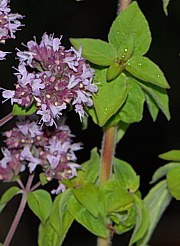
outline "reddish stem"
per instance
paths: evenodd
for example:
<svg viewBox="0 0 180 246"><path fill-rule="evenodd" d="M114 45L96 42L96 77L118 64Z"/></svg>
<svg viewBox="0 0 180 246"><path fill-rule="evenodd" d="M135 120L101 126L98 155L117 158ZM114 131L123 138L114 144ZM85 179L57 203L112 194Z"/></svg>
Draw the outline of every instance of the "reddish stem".
<svg viewBox="0 0 180 246"><path fill-rule="evenodd" d="M132 0L119 0L117 14L118 14L127 8L129 4L130 4Z"/></svg>
<svg viewBox="0 0 180 246"><path fill-rule="evenodd" d="M100 186L104 184L110 177L112 172L113 159L114 155L115 144L116 132L117 127L108 127L110 128L106 128L104 134L103 144L101 156L101 161L99 178L99 182ZM98 237L97 246L110 246L111 244L111 232L108 228L107 231L107 238L104 238ZM118 14L128 7L128 6L131 2L131 0L119 0L117 14Z"/></svg>
<svg viewBox="0 0 180 246"><path fill-rule="evenodd" d="M112 171L112 162L114 154L115 143L116 131L117 127L113 126L113 127L106 128L104 132L104 136L102 149L101 158L100 172L99 177L99 184L102 185L110 178Z"/></svg>

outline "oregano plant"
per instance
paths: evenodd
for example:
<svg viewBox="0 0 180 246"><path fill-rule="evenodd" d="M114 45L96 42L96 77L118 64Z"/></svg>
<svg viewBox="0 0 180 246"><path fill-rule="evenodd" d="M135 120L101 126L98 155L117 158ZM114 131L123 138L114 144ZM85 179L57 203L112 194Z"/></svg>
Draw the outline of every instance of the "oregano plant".
<svg viewBox="0 0 180 246"><path fill-rule="evenodd" d="M97 237L97 246L110 246L114 235L132 232L128 245L147 245L156 226L172 199L180 200L180 150L171 150L158 156L168 163L157 169L152 178L152 187L147 194L143 197L140 190L140 177L129 163L116 157L115 152L116 146L123 137L131 124L142 120L144 112L145 103L154 122L159 113L163 113L166 118L170 120L169 101L167 91L170 87L162 70L146 55L152 41L149 25L137 2L129 0L119 0L117 15L110 28L106 41L100 39L86 38L69 38L72 46L68 49L63 46L63 36L57 37L53 34L44 33L39 43L35 38L27 42L24 50L17 49L18 66L15 70L16 81L13 90L0 87L3 99L2 104L10 99L12 107L11 113L0 120L0 127L16 116L14 128L3 132L4 137L2 151L3 156L0 162L0 181L13 184L2 195L0 199L0 212L6 209L6 205L17 195L22 196L17 212L5 239L0 239L4 246L10 245L26 206L30 209L39 220L38 236L37 241L39 246L61 246L73 222L76 221ZM66 123L66 119L71 120L70 111L75 111L79 116L79 124L88 130L88 122L90 118L97 125L103 130L103 137L101 149L93 148L90 153L90 159L80 165L75 152L87 146L73 140L74 136ZM20 20L24 18L21 14L12 14L8 0L0 0L0 42L5 43L6 39L15 38L15 33L22 25ZM0 51L0 60L4 60L8 52ZM163 1L163 7L166 15L169 1ZM49 184L54 187L50 190L46 188ZM23 178L28 176L27 181Z"/></svg>

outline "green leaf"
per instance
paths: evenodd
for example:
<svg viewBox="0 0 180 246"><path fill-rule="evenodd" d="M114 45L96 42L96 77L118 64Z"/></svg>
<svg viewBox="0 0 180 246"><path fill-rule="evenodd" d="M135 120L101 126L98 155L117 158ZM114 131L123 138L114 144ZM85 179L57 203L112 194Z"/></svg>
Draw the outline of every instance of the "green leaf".
<svg viewBox="0 0 180 246"><path fill-rule="evenodd" d="M126 76L122 73L115 79L110 82L106 82L106 77L107 69L103 69L96 73L96 81L101 83L99 87L98 93L94 96L94 104L96 112L98 119L99 125L102 126L109 120L111 116L115 114L122 105L124 102L127 96Z"/></svg>
<svg viewBox="0 0 180 246"><path fill-rule="evenodd" d="M129 78L128 81L128 94L127 98L125 102L119 111L118 114L119 119L124 122L129 123L138 122L142 119L143 115L143 111L144 103L145 99L142 90L137 83L133 83L135 82Z"/></svg>
<svg viewBox="0 0 180 246"><path fill-rule="evenodd" d="M58 240L58 236L59 236L57 232L56 231L49 222L48 220L47 223L44 224L40 224L39 228L38 239L38 246L58 246L60 245Z"/></svg>
<svg viewBox="0 0 180 246"><path fill-rule="evenodd" d="M136 218L136 224L132 235L129 244L129 246L133 245L135 243L143 237L146 232L148 228L148 224L149 218L148 214L147 209L144 204L142 200L137 196L134 196L135 202L135 208L137 213Z"/></svg>
<svg viewBox="0 0 180 246"><path fill-rule="evenodd" d="M156 182L161 178L166 175L169 171L175 167L176 167L180 166L180 163L174 162L170 163L169 163L157 169L153 175L152 180L150 183L151 183L151 184Z"/></svg>
<svg viewBox="0 0 180 246"><path fill-rule="evenodd" d="M146 82L154 84L162 88L170 88L163 73L159 67L148 58L147 57L137 56L132 56L128 61L126 64L126 70L134 76Z"/></svg>
<svg viewBox="0 0 180 246"><path fill-rule="evenodd" d="M170 170L167 174L167 181L168 187L173 197L174 197L178 200L180 200L180 166L176 167L175 167Z"/></svg>
<svg viewBox="0 0 180 246"><path fill-rule="evenodd" d="M136 80L137 82L142 88L145 92L145 93L147 92L155 102L158 107L164 114L168 120L170 119L169 104L169 99L166 90L164 89L149 83L144 82ZM156 115L155 116L156 118Z"/></svg>
<svg viewBox="0 0 180 246"><path fill-rule="evenodd" d="M112 216L112 215L110 216L111 218L115 223L115 225L114 226L117 234L121 234L126 232L132 229L134 226L136 222L136 213L134 207L130 208L125 214L124 211L121 215L121 213L112 214L115 216L116 216L117 220L115 221Z"/></svg>
<svg viewBox="0 0 180 246"><path fill-rule="evenodd" d="M51 214L49 219L51 224L54 228L58 234L58 245L61 245L68 231L68 230L72 223L74 219L67 209L67 205L72 194L72 191L69 189L68 188L65 192L61 193L57 196L56 197L53 203L52 210Z"/></svg>
<svg viewBox="0 0 180 246"><path fill-rule="evenodd" d="M168 11L167 8L170 1L171 0L162 0L163 2L163 9L166 15L168 15Z"/></svg>
<svg viewBox="0 0 180 246"><path fill-rule="evenodd" d="M101 218L101 217L96 218L85 208L72 196L67 206L68 210L76 220L88 230L95 235L98 236L105 238L106 238L106 223L105 218Z"/></svg>
<svg viewBox="0 0 180 246"><path fill-rule="evenodd" d="M150 114L154 122L155 121L156 121L159 111L159 109L152 96L149 94L144 90L143 93L144 91L145 100L147 104Z"/></svg>
<svg viewBox="0 0 180 246"><path fill-rule="evenodd" d="M26 108L21 106L17 104L14 104L13 107L12 114L16 116L17 114L17 116L21 116L30 115L36 112L37 109L35 104L34 103L28 108Z"/></svg>
<svg viewBox="0 0 180 246"><path fill-rule="evenodd" d="M56 229L58 233L61 230L63 230L62 225L63 218L67 209L67 204L72 194L72 193L71 189L67 189L65 192L61 193L56 196L54 201L53 202L50 218L49 217L50 222L54 228L55 229Z"/></svg>
<svg viewBox="0 0 180 246"><path fill-rule="evenodd" d="M67 188L71 188L78 187L82 186L84 182L89 181L92 183L95 183L97 180L98 176L99 164L100 158L98 153L97 152L97 148L93 148L91 152L90 160L86 161L85 163L81 164L82 168L82 169L78 171L78 173L77 177L74 178L69 180L62 180L61 182L66 185Z"/></svg>
<svg viewBox="0 0 180 246"><path fill-rule="evenodd" d="M113 23L110 29L110 31L108 37L110 43L111 43L118 49L130 38L132 37L132 34L134 34L133 39L134 37L134 54L142 55L146 53L148 51L151 41L151 36L148 24L143 14L139 8L137 2L134 1L132 4L119 15L117 17Z"/></svg>
<svg viewBox="0 0 180 246"><path fill-rule="evenodd" d="M78 49L82 44L82 56L86 58L89 61L97 65L108 66L112 64L117 58L116 50L113 46L113 45L104 41L99 39L81 38L76 39L72 38L70 38L70 41L75 48Z"/></svg>
<svg viewBox="0 0 180 246"><path fill-rule="evenodd" d="M91 151L90 160L89 160L83 164L82 163L82 168L85 174L84 179L84 181L89 181L93 183L95 183L96 182L98 177L98 173L99 167L100 157L97 151L97 148L93 148Z"/></svg>
<svg viewBox="0 0 180 246"><path fill-rule="evenodd" d="M73 188L73 193L76 199L90 212L93 216L97 218L98 216L98 205L100 201L99 202L98 195L99 197L98 192L99 191L98 187L95 187L95 185L89 182L85 182L81 187L74 189Z"/></svg>
<svg viewBox="0 0 180 246"><path fill-rule="evenodd" d="M133 55L134 49L134 33L133 33L129 35L127 40L124 40L124 43L122 43L118 50L118 63L123 64Z"/></svg>
<svg viewBox="0 0 180 246"><path fill-rule="evenodd" d="M135 172L131 166L131 165L124 161L116 158L114 160L114 167L115 179L120 183L122 183L123 182L128 190L132 193L136 192L138 190L140 183L139 177Z"/></svg>
<svg viewBox="0 0 180 246"><path fill-rule="evenodd" d="M1 212L9 201L15 196L24 192L19 188L15 186L14 186L12 187L11 187L4 192L0 199L0 212Z"/></svg>
<svg viewBox="0 0 180 246"><path fill-rule="evenodd" d="M126 132L129 126L130 125L124 122L122 122L120 121L118 125L118 128L116 138L116 143L117 143L122 139Z"/></svg>
<svg viewBox="0 0 180 246"><path fill-rule="evenodd" d="M46 173L40 173L39 178L42 186L48 183L47 178L45 174Z"/></svg>
<svg viewBox="0 0 180 246"><path fill-rule="evenodd" d="M120 211L124 211L131 207L133 202L133 196L128 192L126 188L121 185L123 184L121 184L115 180L109 180L103 185L102 190L106 198L107 204L107 209L108 213L116 212Z"/></svg>
<svg viewBox="0 0 180 246"><path fill-rule="evenodd" d="M180 150L173 150L169 151L165 153L159 155L160 158L165 160L172 161L179 161L180 163Z"/></svg>
<svg viewBox="0 0 180 246"><path fill-rule="evenodd" d="M34 213L41 221L43 224L47 220L50 214L52 205L52 200L50 195L47 191L39 189L40 190L38 190L31 192L28 193L28 205L30 208Z"/></svg>
<svg viewBox="0 0 180 246"><path fill-rule="evenodd" d="M87 109L87 113L91 116L94 123L97 124L98 124L98 120L94 106L92 107L91 107Z"/></svg>
<svg viewBox="0 0 180 246"><path fill-rule="evenodd" d="M122 64L118 64L117 62L113 62L109 67L107 71L107 81L110 81L116 78L124 69L124 65Z"/></svg>
<svg viewBox="0 0 180 246"><path fill-rule="evenodd" d="M85 115L82 120L82 127L81 128L82 130L86 130L88 127L88 117L90 116L86 115Z"/></svg>
<svg viewBox="0 0 180 246"><path fill-rule="evenodd" d="M148 242L162 215L169 204L172 198L167 188L167 185L165 180L162 181L157 184L157 185L152 188L144 199L144 202L150 216L149 217L149 224L147 232L144 235L137 243L137 245L142 246L146 246Z"/></svg>

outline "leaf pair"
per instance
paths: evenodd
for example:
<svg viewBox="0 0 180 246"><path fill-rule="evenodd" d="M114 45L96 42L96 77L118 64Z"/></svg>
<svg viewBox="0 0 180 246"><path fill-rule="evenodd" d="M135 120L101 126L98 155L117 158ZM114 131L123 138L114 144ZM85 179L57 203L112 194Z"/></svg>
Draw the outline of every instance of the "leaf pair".
<svg viewBox="0 0 180 246"><path fill-rule="evenodd" d="M48 219L45 223L41 223L39 228L39 232L38 245L41 246L55 246L62 245L62 243L66 235L68 230L72 223L74 219L72 215L68 212L67 207L68 202L72 194L70 188L63 193L59 194L55 199Z"/></svg>
<svg viewBox="0 0 180 246"><path fill-rule="evenodd" d="M82 55L92 63L96 65L95 70L96 75L94 81L98 85L99 89L98 93L94 97L94 109L90 109L89 112L95 122L101 126L108 124L114 125L121 121L128 123L137 122L142 119L144 101L146 101L151 115L154 121L157 117L159 109L165 114L168 119L170 118L166 90L169 86L162 72L159 67L146 57L142 56L148 51L151 41L151 35L148 24L143 14L140 10L136 2L135 1L116 18L111 27L108 36L109 43L98 39L90 39L86 38L82 39L70 39L71 42L77 50L81 44L82 46Z"/></svg>
<svg viewBox="0 0 180 246"><path fill-rule="evenodd" d="M161 158L165 160L170 161L169 163L157 169L152 178L151 184L157 181L164 176L166 176L167 180L167 184L170 192L172 196L176 198L178 200L180 200L180 150L173 150L169 151L158 156Z"/></svg>

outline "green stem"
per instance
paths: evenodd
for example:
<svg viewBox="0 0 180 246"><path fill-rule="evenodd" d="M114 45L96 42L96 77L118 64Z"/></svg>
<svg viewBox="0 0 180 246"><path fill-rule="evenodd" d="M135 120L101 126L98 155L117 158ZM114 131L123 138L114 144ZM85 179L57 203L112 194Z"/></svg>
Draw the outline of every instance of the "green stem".
<svg viewBox="0 0 180 246"><path fill-rule="evenodd" d="M15 216L14 220L6 237L4 242L3 246L9 246L10 243L13 237L18 225L24 211L27 201L28 191L29 193L30 189L34 176L34 174L31 174L28 179L26 186L23 193L19 207Z"/></svg>

